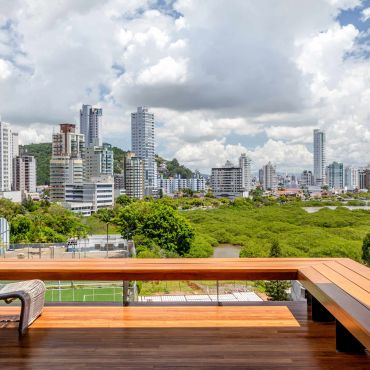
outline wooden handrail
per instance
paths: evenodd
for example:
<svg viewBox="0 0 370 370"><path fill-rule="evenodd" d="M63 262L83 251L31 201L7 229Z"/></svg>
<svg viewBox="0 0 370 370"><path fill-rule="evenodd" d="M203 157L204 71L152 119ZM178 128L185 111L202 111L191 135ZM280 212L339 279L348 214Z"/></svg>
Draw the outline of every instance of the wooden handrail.
<svg viewBox="0 0 370 370"><path fill-rule="evenodd" d="M142 281L151 280L232 280L236 279L245 280L276 280L292 280L297 279L299 269L325 261L340 260L329 258L226 258L224 259L92 259L70 260L27 260L7 259L0 262L0 280L19 280L28 279L57 280L138 280Z"/></svg>

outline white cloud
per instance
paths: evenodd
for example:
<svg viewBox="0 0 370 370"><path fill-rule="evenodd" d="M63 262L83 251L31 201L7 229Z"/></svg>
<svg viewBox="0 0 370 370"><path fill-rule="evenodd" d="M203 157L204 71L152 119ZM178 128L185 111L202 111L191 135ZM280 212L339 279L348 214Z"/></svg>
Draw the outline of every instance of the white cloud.
<svg viewBox="0 0 370 370"><path fill-rule="evenodd" d="M282 140L291 143L303 143L308 144L312 143L313 137L313 130L316 126L304 126L300 127L282 126L271 126L265 128L265 130L267 137L276 140Z"/></svg>
<svg viewBox="0 0 370 370"><path fill-rule="evenodd" d="M8 61L1 59L0 60L0 79L6 80L12 73L12 68L11 63L8 62Z"/></svg>
<svg viewBox="0 0 370 370"><path fill-rule="evenodd" d="M158 63L154 65L147 68L140 73L137 79L137 83L145 85L166 84L184 83L186 79L187 63L186 59L182 59L177 61L171 57L166 57L161 59L160 59Z"/></svg>
<svg viewBox="0 0 370 370"><path fill-rule="evenodd" d="M312 162L309 151L313 127L326 129L328 141L328 159L361 164L369 159L370 81L369 61L363 55L364 46L358 43L363 34L353 25L341 26L335 18L341 10L362 5L358 0L284 0L276 4L270 1L176 0L173 6L182 15L176 18L156 8L153 0L106 0L66 0L53 4L41 0L0 1L0 112L3 118L22 129L21 135L24 141L47 140L56 124L65 121L78 122L78 108L82 102L103 106L105 140L128 143L130 113L137 105L149 105L156 114L160 154L178 158L194 168L207 169L228 159L234 160L245 150L254 158L256 168L270 160L282 168L311 167ZM368 19L369 8L362 10L362 20Z"/></svg>
<svg viewBox="0 0 370 370"><path fill-rule="evenodd" d="M362 21L365 22L369 19L370 19L370 7L363 9L362 14Z"/></svg>
<svg viewBox="0 0 370 370"><path fill-rule="evenodd" d="M253 151L252 150L251 156L258 168L270 161L277 165L277 170L287 169L293 171L298 171L301 167L306 168L311 167L313 159L312 154L308 150L306 146L302 144L295 144L287 145L282 141L270 139L262 146L258 147Z"/></svg>

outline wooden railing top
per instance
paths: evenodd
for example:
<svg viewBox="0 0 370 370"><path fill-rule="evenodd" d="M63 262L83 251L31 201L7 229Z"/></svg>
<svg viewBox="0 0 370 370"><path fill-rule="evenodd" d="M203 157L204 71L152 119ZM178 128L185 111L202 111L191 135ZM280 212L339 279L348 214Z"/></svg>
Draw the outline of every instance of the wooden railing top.
<svg viewBox="0 0 370 370"><path fill-rule="evenodd" d="M336 261L340 264L349 261L361 267L361 265L348 259L341 258L237 258L211 259L99 259L53 260L26 260L8 259L0 260L0 280L22 280L26 279L59 280L181 280L232 280L236 279L245 280L271 279L292 280L297 279L299 269L322 263L326 261Z"/></svg>

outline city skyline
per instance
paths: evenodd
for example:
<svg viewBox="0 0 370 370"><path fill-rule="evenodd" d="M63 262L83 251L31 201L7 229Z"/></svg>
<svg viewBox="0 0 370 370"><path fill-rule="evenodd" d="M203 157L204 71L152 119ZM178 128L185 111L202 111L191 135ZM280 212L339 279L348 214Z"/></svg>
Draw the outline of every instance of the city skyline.
<svg viewBox="0 0 370 370"><path fill-rule="evenodd" d="M338 161L359 166L366 164L370 155L370 101L370 68L368 47L370 22L369 1L337 1L315 0L295 2L282 0L277 8L267 1L205 1L200 4L194 1L147 1L120 3L113 0L102 2L61 2L54 6L45 1L15 1L0 1L0 112L3 121L10 123L19 134L21 144L49 141L54 127L61 122L79 123L79 107L84 103L102 108L104 112L103 128L105 141L125 149L130 148L130 113L138 106L147 105L156 116L157 153L166 158L176 158L190 168L209 172L214 165L221 165L228 159L235 161L243 151L253 160L255 170L271 160L283 171L298 173L311 167L313 153L311 139L313 128L327 132L327 162ZM100 27L90 27L98 17Z"/></svg>

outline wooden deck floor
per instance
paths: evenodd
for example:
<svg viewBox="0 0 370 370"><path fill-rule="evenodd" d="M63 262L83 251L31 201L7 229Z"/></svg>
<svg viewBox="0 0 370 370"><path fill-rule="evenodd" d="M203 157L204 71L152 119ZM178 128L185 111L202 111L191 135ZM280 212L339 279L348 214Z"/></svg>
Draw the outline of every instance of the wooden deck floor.
<svg viewBox="0 0 370 370"><path fill-rule="evenodd" d="M285 368L300 369L370 369L370 358L367 354L359 355L335 353L335 325L314 323L307 318L305 303L291 303L283 306L266 305L248 306L232 306L216 307L212 306L172 307L88 307L84 306L62 307L46 307L42 316L32 326L26 336L19 340L13 323L0 323L0 359L0 369L189 369L281 369ZM14 316L18 308L1 306L0 311L0 320Z"/></svg>

